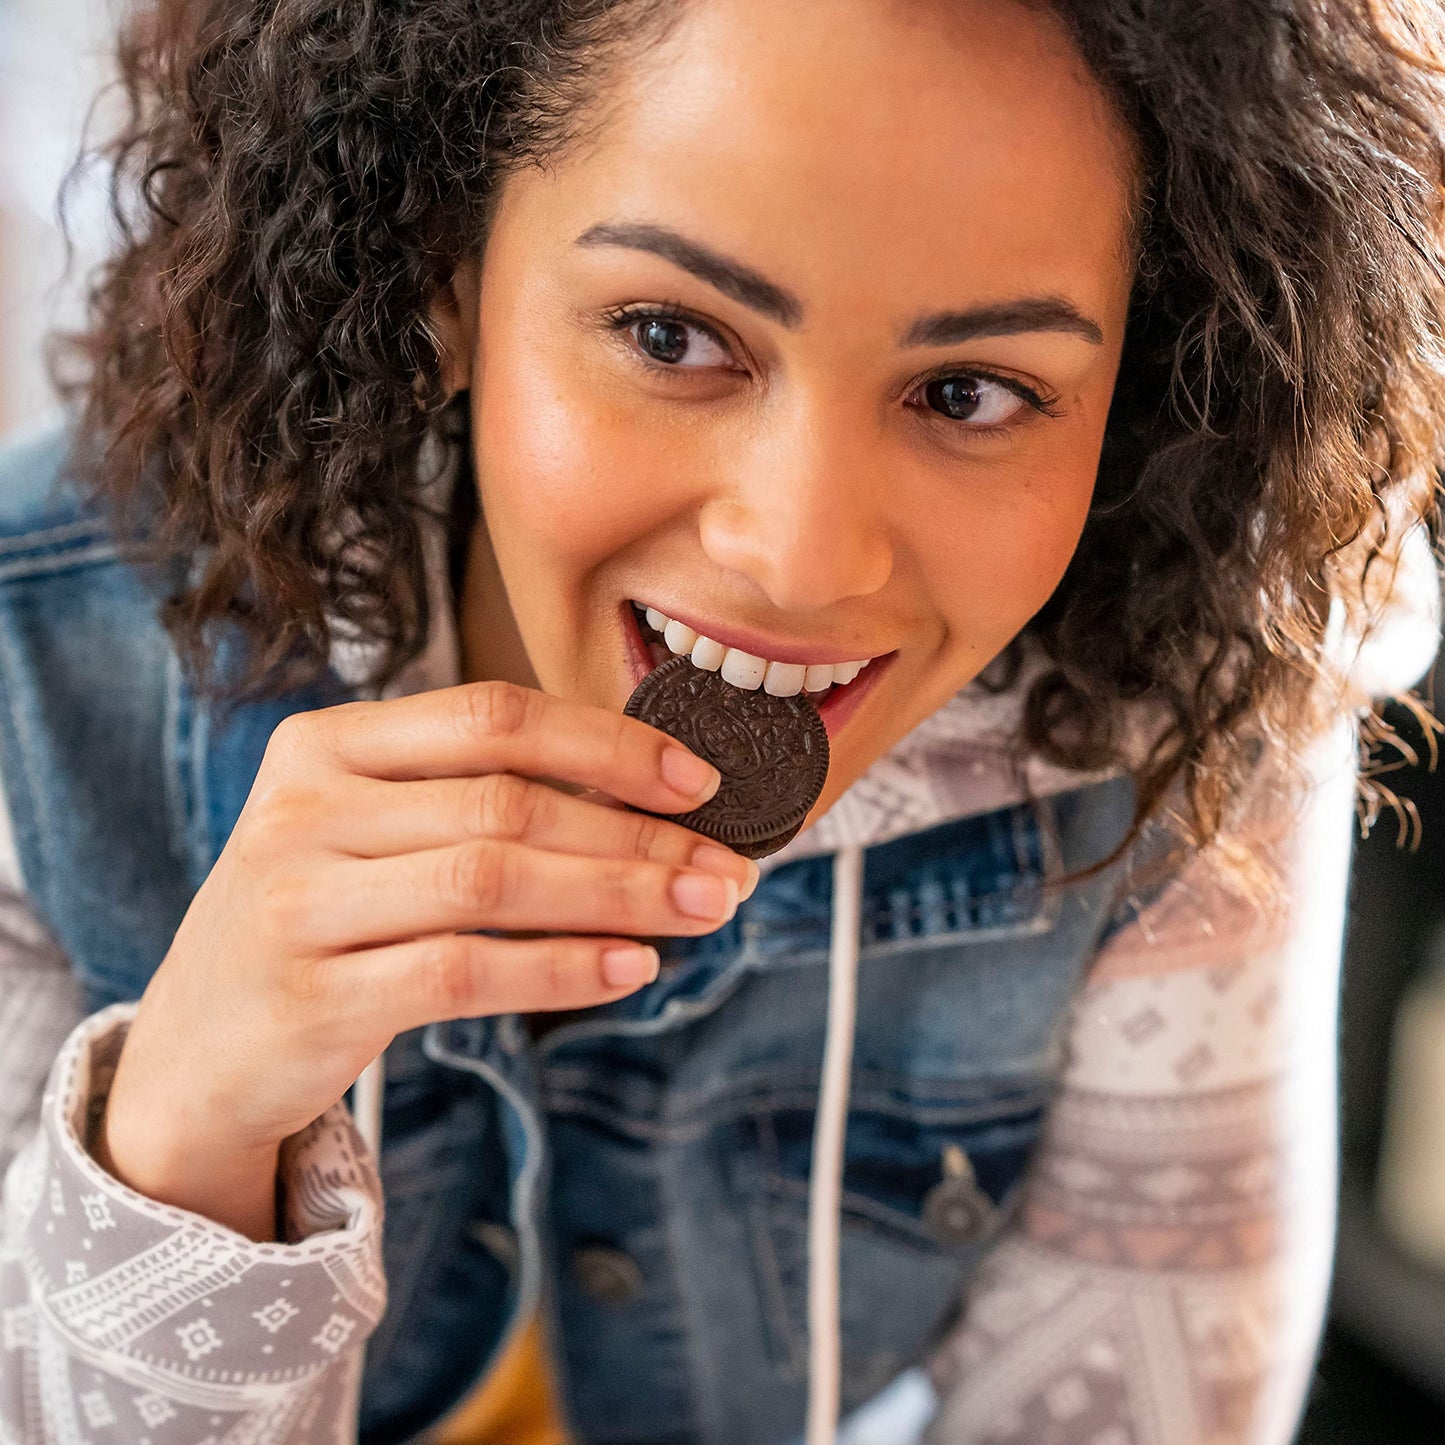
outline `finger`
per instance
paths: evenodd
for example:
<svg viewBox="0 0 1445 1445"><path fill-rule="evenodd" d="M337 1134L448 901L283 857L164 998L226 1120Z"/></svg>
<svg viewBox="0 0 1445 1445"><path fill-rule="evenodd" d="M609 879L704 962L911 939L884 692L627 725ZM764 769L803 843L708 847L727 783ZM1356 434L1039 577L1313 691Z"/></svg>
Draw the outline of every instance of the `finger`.
<svg viewBox="0 0 1445 1445"><path fill-rule="evenodd" d="M592 1007L624 996L657 977L657 950L627 939L596 937L556 937L524 940L500 939L474 934L444 934L344 955L329 961L333 971L333 991L347 1009L386 1015L375 1021L391 1034L445 1019Z"/></svg>
<svg viewBox="0 0 1445 1445"><path fill-rule="evenodd" d="M585 856L633 859L677 866L698 866L733 877L745 897L751 892L759 870L756 864L729 849L702 839L698 833L662 818L603 805L597 793L586 799L510 773L492 773L478 777L433 779L396 783L355 776L327 803L336 836L317 840L350 856L368 858L386 857L443 847L472 839L525 843L536 848ZM700 848L706 861L693 861Z"/></svg>
<svg viewBox="0 0 1445 1445"><path fill-rule="evenodd" d="M504 683L486 682L432 690L386 701L358 701L299 715L291 725L292 737L309 738L342 767L357 774L393 781L502 772L556 779L602 790L637 807L655 811L682 811L710 798L721 780L715 768L663 733L628 716Z"/></svg>
<svg viewBox="0 0 1445 1445"><path fill-rule="evenodd" d="M482 840L388 858L339 860L279 882L268 905L267 923L304 948L325 952L377 945L444 932L477 929L516 930L598 934L691 936L711 932L732 917L740 899L739 887L732 879L702 870L638 861L554 853L520 844Z"/></svg>

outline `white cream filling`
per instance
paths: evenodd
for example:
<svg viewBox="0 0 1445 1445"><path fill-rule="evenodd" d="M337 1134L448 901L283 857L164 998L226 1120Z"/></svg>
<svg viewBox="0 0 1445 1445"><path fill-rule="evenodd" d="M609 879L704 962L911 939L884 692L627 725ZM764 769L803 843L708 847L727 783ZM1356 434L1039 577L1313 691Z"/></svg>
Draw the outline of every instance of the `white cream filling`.
<svg viewBox="0 0 1445 1445"><path fill-rule="evenodd" d="M803 692L822 693L835 684L843 685L854 680L872 658L835 664L784 663L756 656L721 644L650 607L644 610L647 625L661 635L666 648L675 655L689 657L695 666L710 671L719 671L723 679L743 690L755 690L760 687L772 695L782 697L793 696Z"/></svg>

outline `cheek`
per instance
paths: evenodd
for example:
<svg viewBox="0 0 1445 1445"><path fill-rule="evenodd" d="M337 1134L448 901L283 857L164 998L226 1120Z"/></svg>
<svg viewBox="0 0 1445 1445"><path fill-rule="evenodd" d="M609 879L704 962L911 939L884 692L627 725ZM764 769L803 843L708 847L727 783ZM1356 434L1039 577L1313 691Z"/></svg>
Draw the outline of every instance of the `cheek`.
<svg viewBox="0 0 1445 1445"><path fill-rule="evenodd" d="M474 398L474 438L493 543L499 555L527 550L531 564L544 572L589 570L621 550L652 524L666 504L658 459L646 454L646 432L615 408L608 407L585 382L526 346L500 344L480 372L481 383Z"/></svg>
<svg viewBox="0 0 1445 1445"><path fill-rule="evenodd" d="M936 604L955 632L991 653L1008 640L1043 606L1060 581L1074 553L1086 519L1095 479L1095 465L1074 463L1050 469L1031 467L1027 475L995 476L987 490L959 499L949 511L951 520L945 527L932 529L925 544Z"/></svg>

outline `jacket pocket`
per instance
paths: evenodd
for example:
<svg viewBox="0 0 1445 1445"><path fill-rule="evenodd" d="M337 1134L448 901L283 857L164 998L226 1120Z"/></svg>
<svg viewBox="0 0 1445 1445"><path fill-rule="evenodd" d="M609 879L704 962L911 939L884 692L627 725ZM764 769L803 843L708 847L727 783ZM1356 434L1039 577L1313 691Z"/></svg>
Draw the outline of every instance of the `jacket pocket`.
<svg viewBox="0 0 1445 1445"><path fill-rule="evenodd" d="M989 1093L976 1090L947 1104L858 1099L849 1119L840 1215L840 1305L845 1404L859 1404L914 1361L949 1323L975 1266L1013 1211L1023 1176L1040 1130L1044 1103L1042 1086L1008 1086ZM736 1121L730 1174L738 1208L745 1214L768 1356L785 1377L804 1379L807 1359L807 1218L814 1115L811 1110L763 1107Z"/></svg>

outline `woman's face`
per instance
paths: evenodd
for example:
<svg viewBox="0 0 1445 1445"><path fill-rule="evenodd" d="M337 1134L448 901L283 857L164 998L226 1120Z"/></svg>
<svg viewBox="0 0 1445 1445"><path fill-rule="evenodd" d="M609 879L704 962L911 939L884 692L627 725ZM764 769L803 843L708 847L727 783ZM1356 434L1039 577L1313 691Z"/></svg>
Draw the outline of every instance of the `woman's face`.
<svg viewBox="0 0 1445 1445"><path fill-rule="evenodd" d="M476 470L485 524L474 537L460 610L466 677L505 676L617 711L654 660L636 614L647 607L736 652L724 674L743 677L749 656L776 663L774 685L824 682L826 665L872 659L855 680L821 699L833 760L819 813L896 741L972 679L1044 604L1065 571L1086 517L1123 336L1131 273L1127 242L1133 159L1128 137L1049 10L992 0L709 0L690 4L667 42L609 80L604 117L561 162L508 180L481 262L463 269L437 315L457 357L450 380L471 387Z"/></svg>

